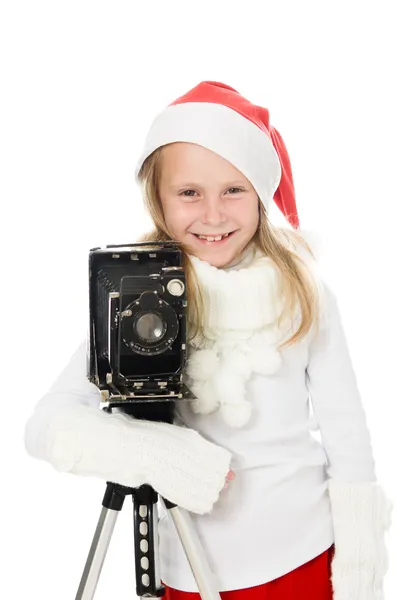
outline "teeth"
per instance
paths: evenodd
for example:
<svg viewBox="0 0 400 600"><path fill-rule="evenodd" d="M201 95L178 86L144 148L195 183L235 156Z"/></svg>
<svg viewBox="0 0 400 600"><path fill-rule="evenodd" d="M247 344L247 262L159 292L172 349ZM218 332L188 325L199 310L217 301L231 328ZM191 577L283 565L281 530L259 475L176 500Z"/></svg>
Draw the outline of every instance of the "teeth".
<svg viewBox="0 0 400 600"><path fill-rule="evenodd" d="M210 242L217 241L219 241L229 235L229 233L222 236L217 236L215 237L198 235L197 237L201 238L199 239L204 239Z"/></svg>

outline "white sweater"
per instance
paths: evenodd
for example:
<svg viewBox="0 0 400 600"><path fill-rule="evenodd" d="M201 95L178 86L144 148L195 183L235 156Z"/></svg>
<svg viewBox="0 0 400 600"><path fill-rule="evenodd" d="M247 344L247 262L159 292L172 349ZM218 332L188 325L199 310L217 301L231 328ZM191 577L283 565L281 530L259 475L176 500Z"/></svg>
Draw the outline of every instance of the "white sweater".
<svg viewBox="0 0 400 600"><path fill-rule="evenodd" d="M244 588L268 582L287 573L328 549L334 541L334 536L327 478L343 481L376 481L375 468L369 432L336 302L329 292L329 317L317 340L310 344L307 338L300 343L283 351L283 366L276 375L268 376L253 376L248 387L254 410L250 422L241 429L233 429L224 423L219 413L208 415L195 415L186 404L179 405L178 414L186 425L199 431L203 437L230 450L234 456L231 467L237 476L222 493L218 502L210 514L193 516L195 523L221 590ZM196 591L196 585L177 537L168 512L160 521L161 570L166 584L181 590ZM323 445L310 433L319 425ZM310 393L314 417L310 413Z"/></svg>

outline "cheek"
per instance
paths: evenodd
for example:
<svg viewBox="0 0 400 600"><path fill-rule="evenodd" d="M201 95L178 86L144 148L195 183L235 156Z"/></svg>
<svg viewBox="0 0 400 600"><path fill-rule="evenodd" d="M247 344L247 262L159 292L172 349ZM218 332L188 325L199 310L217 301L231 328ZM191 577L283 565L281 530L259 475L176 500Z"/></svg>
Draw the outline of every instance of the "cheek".
<svg viewBox="0 0 400 600"><path fill-rule="evenodd" d="M242 228L251 229L257 228L259 217L258 204L253 206L248 203L245 203L239 206L235 216L237 221L241 224Z"/></svg>
<svg viewBox="0 0 400 600"><path fill-rule="evenodd" d="M190 226L192 216L191 211L186 209L186 207L178 206L172 204L166 203L164 207L164 214L165 220L170 230L175 232L176 234L184 232L186 228Z"/></svg>

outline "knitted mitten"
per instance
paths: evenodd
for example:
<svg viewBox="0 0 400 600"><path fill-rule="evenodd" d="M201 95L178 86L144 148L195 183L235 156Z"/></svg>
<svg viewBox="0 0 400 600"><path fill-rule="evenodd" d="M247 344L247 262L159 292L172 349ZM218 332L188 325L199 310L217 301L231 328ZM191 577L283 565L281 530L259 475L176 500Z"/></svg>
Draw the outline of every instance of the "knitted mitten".
<svg viewBox="0 0 400 600"><path fill-rule="evenodd" d="M383 580L388 568L388 556L385 544L385 532L390 528L393 503L387 499L382 489L374 482L341 482L334 479L329 479L328 486L332 510L334 534L335 551L332 563L332 581L334 593L334 600L383 600Z"/></svg>
<svg viewBox="0 0 400 600"><path fill-rule="evenodd" d="M121 413L106 413L97 408L77 403L68 403L46 412L47 418L40 428L40 444L31 433L31 429L37 431L37 414L31 417L33 424L27 423L25 437L26 450L34 457L48 461L56 470L87 476L93 476L130 487L137 487L145 483L149 484L166 499L190 511L202 514L210 511L224 485L231 458L229 451L208 441L194 430L166 423L138 420Z"/></svg>

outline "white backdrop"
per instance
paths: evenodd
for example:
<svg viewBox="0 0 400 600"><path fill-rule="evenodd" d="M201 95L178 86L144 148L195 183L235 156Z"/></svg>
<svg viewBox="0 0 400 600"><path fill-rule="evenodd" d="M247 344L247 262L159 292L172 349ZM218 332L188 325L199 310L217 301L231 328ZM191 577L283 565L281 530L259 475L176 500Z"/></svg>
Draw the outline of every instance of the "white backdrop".
<svg viewBox="0 0 400 600"><path fill-rule="evenodd" d="M254 102L269 107L272 125L281 133L291 156L301 225L320 237L321 265L337 294L373 440L379 480L396 504L400 499L398 458L400 454L398 426L399 404L399 260L398 236L399 202L399 119L398 58L400 50L396 1L308 1L186 2L23 1L3 2L0 11L1 232L2 266L3 366L1 448L2 464L1 533L3 573L0 579L1 597L68 600L74 598L101 508L105 483L60 473L25 454L22 429L34 406L64 366L86 331L88 314L87 261L90 247L132 241L149 226L133 176L135 162L148 126L157 111L202 80L218 80L233 86ZM95 599L135 598L130 498L117 522ZM399 598L398 573L400 530L395 508L389 542L391 566L386 581L386 600Z"/></svg>

